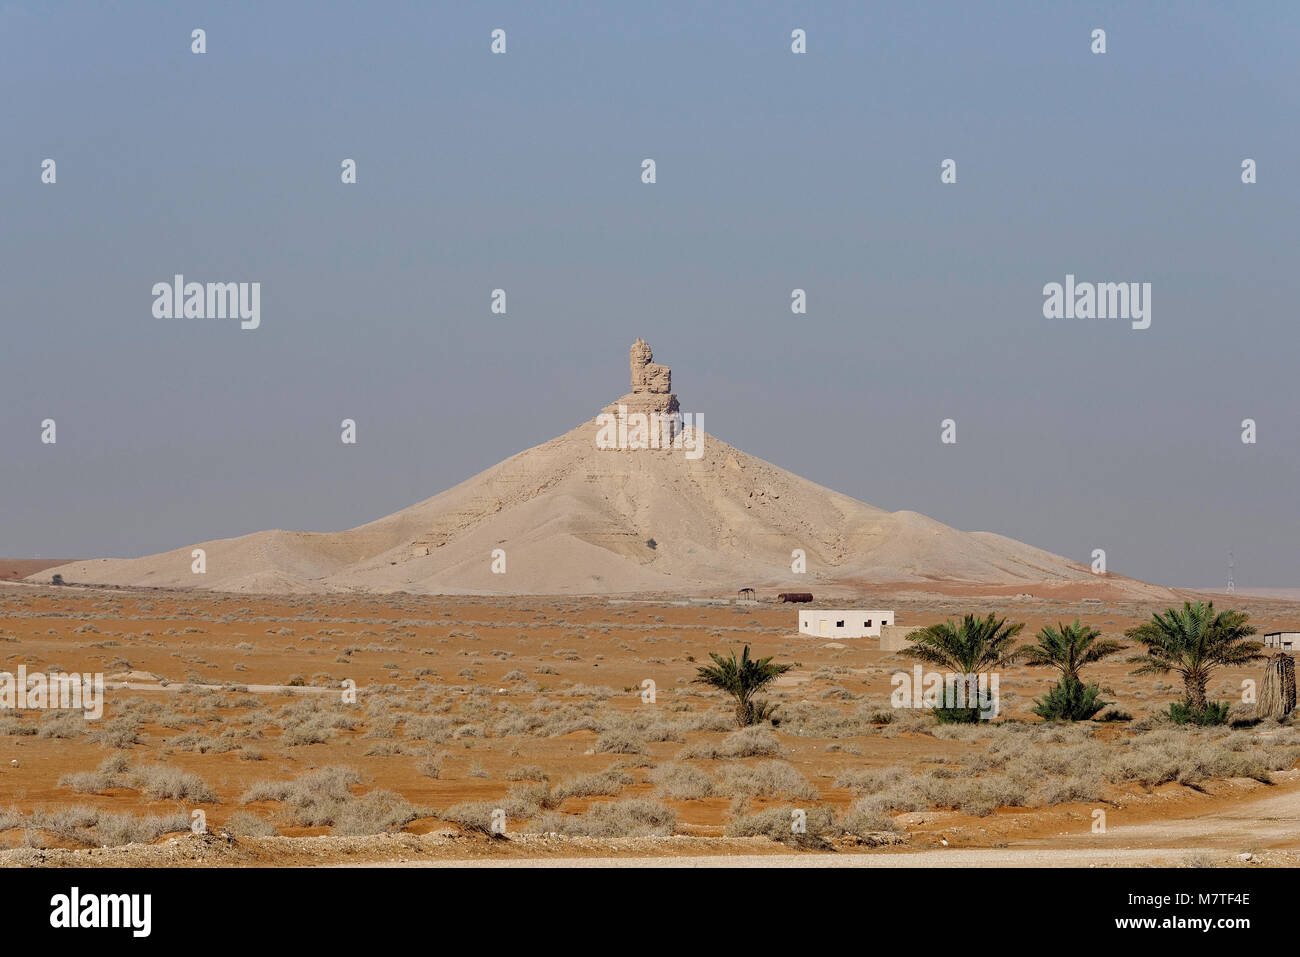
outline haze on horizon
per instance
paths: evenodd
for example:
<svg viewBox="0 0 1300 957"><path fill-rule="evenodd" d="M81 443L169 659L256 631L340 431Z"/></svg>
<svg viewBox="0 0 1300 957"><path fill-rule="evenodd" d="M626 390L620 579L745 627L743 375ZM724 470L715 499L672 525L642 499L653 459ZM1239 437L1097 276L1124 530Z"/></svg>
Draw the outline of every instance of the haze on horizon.
<svg viewBox="0 0 1300 957"><path fill-rule="evenodd" d="M613 6L392 4L381 21L363 4L142 4L116 9L0 5L0 71L19 95L0 106L10 146L0 157L7 321L0 351L0 557L134 557L269 528L326 531L349 528L409 506L578 424L625 391L627 344L648 337L686 411L703 413L709 434L794 473L885 510L911 509L963 530L996 532L1082 562L1104 547L1110 570L1160 584L1222 586L1231 548L1238 588L1299 586L1300 533L1293 493L1300 464L1294 305L1299 301L1295 109L1300 11L1287 5L1128 10L1123 4L943 4L869 11L853 3ZM260 281L262 325L153 318L150 287L179 273L195 281ZM1153 324L1042 318L1042 286L1065 279L1151 282ZM790 314L790 289L808 290L808 316ZM488 312L493 288L508 290L507 316ZM357 420L357 446L339 443L341 419ZM508 54L489 54L489 32L507 30ZM792 28L807 30L809 53L790 54ZM342 159L358 161L357 185L339 183ZM957 445L939 443L942 419L958 421ZM1108 53L1089 53L1092 28L1107 30ZM40 444L42 419L58 421L58 444ZM44 157L58 161L58 184L39 182ZM940 162L956 159L958 183L940 185ZM1240 183L1243 158L1257 160L1259 183ZM640 183L642 158L657 160L657 184ZM189 53L193 28L206 29L208 53ZM1258 444L1241 444L1242 419L1258 422Z"/></svg>

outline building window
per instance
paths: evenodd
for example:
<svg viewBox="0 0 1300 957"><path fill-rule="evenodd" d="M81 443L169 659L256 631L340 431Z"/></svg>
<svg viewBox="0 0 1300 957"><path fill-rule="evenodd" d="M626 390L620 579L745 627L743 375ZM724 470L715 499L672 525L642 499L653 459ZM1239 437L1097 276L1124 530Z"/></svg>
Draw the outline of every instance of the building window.
<svg viewBox="0 0 1300 957"><path fill-rule="evenodd" d="M868 628L872 626L872 620L868 620L864 622L864 627L868 627Z"/></svg>
<svg viewBox="0 0 1300 957"><path fill-rule="evenodd" d="M839 628L844 628L845 624L844 620L840 620L836 622L836 627Z"/></svg>

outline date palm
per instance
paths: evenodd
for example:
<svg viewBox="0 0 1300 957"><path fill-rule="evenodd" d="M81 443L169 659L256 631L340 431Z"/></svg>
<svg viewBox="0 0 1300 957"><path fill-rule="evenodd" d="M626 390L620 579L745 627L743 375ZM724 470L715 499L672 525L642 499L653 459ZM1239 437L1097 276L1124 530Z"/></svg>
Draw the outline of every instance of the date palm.
<svg viewBox="0 0 1300 957"><path fill-rule="evenodd" d="M1085 686L1079 676L1081 667L1101 660L1121 650L1124 645L1112 639L1100 639L1101 631L1084 625L1076 618L1072 624L1046 625L1038 632L1036 644L1023 646L1015 652L1016 658L1032 666L1055 668L1062 675L1041 700L1035 700L1034 712L1045 719L1075 721L1091 719L1109 703L1100 699L1100 690L1095 683Z"/></svg>
<svg viewBox="0 0 1300 957"><path fill-rule="evenodd" d="M1126 635L1144 647L1144 653L1130 658L1130 662L1140 664L1133 674L1177 673L1184 679L1184 706L1201 713L1206 707L1206 690L1211 674L1221 666L1242 664L1263 658L1261 642L1247 639L1257 631L1248 623L1248 614L1230 609L1215 614L1213 602L1185 602L1183 610L1169 608L1162 614L1153 614L1152 619L1128 630Z"/></svg>
<svg viewBox="0 0 1300 957"><path fill-rule="evenodd" d="M973 675L1001 666L1014 660L1016 653L1012 643L1023 627L1023 623L1010 623L991 614L982 619L968 613L959 623L949 620L909 633L906 638L913 644L901 650L901 654L965 675Z"/></svg>
<svg viewBox="0 0 1300 957"><path fill-rule="evenodd" d="M765 702L755 700L753 696L781 675L792 669L794 664L772 664L772 657L756 659L750 657L750 647L746 645L739 660L733 650L726 660L716 653L710 653L714 665L699 667L696 681L710 685L731 695L736 699L735 710L738 723L740 727L758 723L771 717L774 708Z"/></svg>
<svg viewBox="0 0 1300 957"><path fill-rule="evenodd" d="M1101 631L1085 625L1076 618L1072 624L1045 625L1036 635L1037 644L1022 646L1016 653L1016 658L1031 666L1050 667L1057 669L1066 681L1079 681L1079 671L1083 666L1097 662L1118 652L1124 647L1120 642L1112 639L1100 639Z"/></svg>
<svg viewBox="0 0 1300 957"><path fill-rule="evenodd" d="M909 633L907 638L912 644L901 651L903 655L953 671L965 685L965 701L977 700L978 675L1014 661L1017 652L1013 645L1016 637L1023 628L1023 623L1010 623L991 614L982 619L968 613L959 623L949 620ZM946 707L936 711L939 720L976 721L979 714L979 707L961 708Z"/></svg>

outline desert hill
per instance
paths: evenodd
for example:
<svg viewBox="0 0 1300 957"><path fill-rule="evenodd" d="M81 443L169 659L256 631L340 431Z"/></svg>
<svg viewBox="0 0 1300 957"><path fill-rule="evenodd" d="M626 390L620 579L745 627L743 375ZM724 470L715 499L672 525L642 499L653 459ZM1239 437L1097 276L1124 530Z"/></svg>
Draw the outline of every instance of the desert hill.
<svg viewBox="0 0 1300 957"><path fill-rule="evenodd" d="M43 571L32 580L60 572L67 583L206 589L231 592L288 593L364 591L463 594L732 594L739 587L833 591L883 585L975 585L997 593L1063 590L1109 598L1165 598L1169 590L1116 576L1095 577L1086 566L996 534L959 531L911 511L889 512L852 499L743 452L681 421L667 368L652 363L649 347L639 339L632 356L633 391L607 408L605 418L597 417L542 445L526 450L421 503L338 534L276 530L202 543L139 559L85 560ZM661 436L669 448L602 448L600 444L642 444L637 415L670 424ZM198 546L206 551L206 574L191 572L191 550ZM806 574L792 574L792 555L797 548L806 554ZM625 431L611 426L611 418L631 424Z"/></svg>

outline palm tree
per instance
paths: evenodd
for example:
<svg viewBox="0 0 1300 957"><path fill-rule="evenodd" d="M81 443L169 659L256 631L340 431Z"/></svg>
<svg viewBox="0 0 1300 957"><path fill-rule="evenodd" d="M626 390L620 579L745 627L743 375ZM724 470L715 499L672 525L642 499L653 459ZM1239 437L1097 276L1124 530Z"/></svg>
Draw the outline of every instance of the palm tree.
<svg viewBox="0 0 1300 957"><path fill-rule="evenodd" d="M1120 651L1124 646L1118 641L1111 639L1097 640L1101 634L1100 630L1084 625L1077 618L1071 625L1060 623L1056 626L1046 625L1038 632L1036 645L1026 645L1017 650L1016 657L1031 666L1053 667L1060 671L1063 679L1078 681L1081 667L1101 660Z"/></svg>
<svg viewBox="0 0 1300 957"><path fill-rule="evenodd" d="M753 700L753 695L764 688L778 677L793 668L794 664L772 664L772 658L751 659L750 648L746 645L739 660L733 650L727 660L717 654L709 653L715 665L699 667L696 681L707 684L732 695L736 700L735 710L739 726L744 727L770 718L774 709L765 702Z"/></svg>
<svg viewBox="0 0 1300 957"><path fill-rule="evenodd" d="M914 644L902 650L901 654L963 674L977 674L1013 661L1017 652L1009 646L1023 628L1023 623L1008 624L991 613L984 620L967 613L959 624L951 620L935 624L908 634L907 639Z"/></svg>
<svg viewBox="0 0 1300 957"><path fill-rule="evenodd" d="M967 613L960 623L949 620L910 633L906 638L914 644L903 649L902 654L949 670L966 679L968 702L978 686L976 675L1014 661L1017 652L1012 646L1024 623L1010 623L991 614L982 619ZM943 709L939 716L940 720L976 720L979 708Z"/></svg>
<svg viewBox="0 0 1300 957"><path fill-rule="evenodd" d="M1079 676L1081 667L1101 660L1121 650L1123 646L1120 642L1108 639L1098 641L1101 631L1084 625L1076 618L1071 625L1044 626L1037 635L1037 644L1021 646L1014 655L1031 666L1052 667L1061 672L1061 678L1050 688L1044 699L1035 701L1034 712L1045 719L1074 721L1090 719L1108 703L1099 699L1100 691L1095 683L1085 686Z"/></svg>
<svg viewBox="0 0 1300 957"><path fill-rule="evenodd" d="M1247 624L1249 614L1228 609L1215 615L1213 603L1185 602L1183 610L1169 608L1162 614L1153 614L1152 619L1128 630L1126 635L1145 647L1144 653L1130 658L1130 662L1140 664L1133 674L1166 673L1174 672L1182 676L1184 684L1184 706L1198 713L1206 708L1206 688L1211 674L1220 666L1242 664L1263 658L1261 642L1246 639L1257 632L1255 627Z"/></svg>

